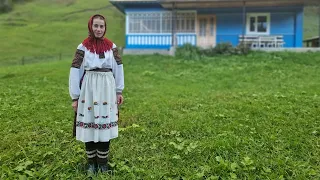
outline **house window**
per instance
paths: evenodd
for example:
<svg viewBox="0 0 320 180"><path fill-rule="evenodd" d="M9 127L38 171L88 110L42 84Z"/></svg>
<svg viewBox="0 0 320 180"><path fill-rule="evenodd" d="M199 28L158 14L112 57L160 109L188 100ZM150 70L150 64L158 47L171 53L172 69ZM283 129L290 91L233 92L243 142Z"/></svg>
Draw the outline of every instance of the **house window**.
<svg viewBox="0 0 320 180"><path fill-rule="evenodd" d="M212 16L210 19L210 35L213 36L214 36L214 19Z"/></svg>
<svg viewBox="0 0 320 180"><path fill-rule="evenodd" d="M195 13L193 12L177 12L176 28L176 32L181 33L195 33Z"/></svg>
<svg viewBox="0 0 320 180"><path fill-rule="evenodd" d="M163 12L165 13L160 13L162 14L161 19L162 25L161 29L161 33L171 33L172 31L172 24L171 13L169 12Z"/></svg>
<svg viewBox="0 0 320 180"><path fill-rule="evenodd" d="M199 35L205 37L206 35L207 23L207 19L205 18L201 19L199 21Z"/></svg>
<svg viewBox="0 0 320 180"><path fill-rule="evenodd" d="M140 12L138 13L129 13L127 14L128 18L128 33L171 33L172 31L172 13L170 12ZM175 23L176 31L178 33L195 33L195 21L196 13L194 12L177 12L177 15Z"/></svg>
<svg viewBox="0 0 320 180"><path fill-rule="evenodd" d="M270 13L251 13L247 14L247 34L269 34L270 32Z"/></svg>
<svg viewBox="0 0 320 180"><path fill-rule="evenodd" d="M129 32L134 33L159 33L160 31L160 13L146 13L142 14L140 13L134 13L129 16Z"/></svg>

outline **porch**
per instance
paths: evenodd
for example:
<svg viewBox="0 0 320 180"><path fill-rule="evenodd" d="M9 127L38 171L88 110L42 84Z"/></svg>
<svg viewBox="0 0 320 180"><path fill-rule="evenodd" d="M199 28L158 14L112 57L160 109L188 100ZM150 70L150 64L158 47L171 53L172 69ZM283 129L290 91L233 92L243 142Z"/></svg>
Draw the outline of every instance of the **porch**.
<svg viewBox="0 0 320 180"><path fill-rule="evenodd" d="M198 15L196 10L183 10L175 12L162 9L151 11L135 11L126 10L126 48L132 48L137 49L141 48L152 49L168 49L173 46L180 46L188 43L196 46L207 47L213 47L216 43L216 18L214 14Z"/></svg>

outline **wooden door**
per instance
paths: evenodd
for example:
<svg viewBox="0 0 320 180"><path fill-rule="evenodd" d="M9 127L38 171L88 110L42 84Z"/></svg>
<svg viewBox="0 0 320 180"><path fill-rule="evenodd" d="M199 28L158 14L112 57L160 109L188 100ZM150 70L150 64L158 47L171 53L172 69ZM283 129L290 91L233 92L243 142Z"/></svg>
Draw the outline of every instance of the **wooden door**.
<svg viewBox="0 0 320 180"><path fill-rule="evenodd" d="M216 44L216 17L213 15L198 15L197 18L197 45L204 48L214 47Z"/></svg>

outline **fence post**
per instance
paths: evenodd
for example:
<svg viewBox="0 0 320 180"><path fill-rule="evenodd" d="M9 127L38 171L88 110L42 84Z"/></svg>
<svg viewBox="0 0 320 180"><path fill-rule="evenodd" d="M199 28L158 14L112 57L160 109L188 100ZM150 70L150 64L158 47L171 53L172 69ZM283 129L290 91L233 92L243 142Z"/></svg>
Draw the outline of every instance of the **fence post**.
<svg viewBox="0 0 320 180"><path fill-rule="evenodd" d="M123 47L121 45L119 48L120 53L119 51L120 55L123 55Z"/></svg>
<svg viewBox="0 0 320 180"><path fill-rule="evenodd" d="M26 64L25 63L25 60L23 55L22 60L22 65Z"/></svg>

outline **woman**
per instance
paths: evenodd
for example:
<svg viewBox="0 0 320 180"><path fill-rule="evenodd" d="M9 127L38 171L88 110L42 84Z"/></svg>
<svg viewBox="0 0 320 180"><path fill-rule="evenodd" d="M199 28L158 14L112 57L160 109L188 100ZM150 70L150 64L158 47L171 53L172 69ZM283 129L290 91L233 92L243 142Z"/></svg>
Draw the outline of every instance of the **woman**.
<svg viewBox="0 0 320 180"><path fill-rule="evenodd" d="M77 48L70 70L69 83L69 91L73 102L72 106L76 114L75 123L76 129L75 133L76 139L85 143L86 152L88 160L88 167L87 172L92 173L99 171L104 172L108 170L107 165L109 150L110 140L114 138L118 137L118 105L123 104L123 99L122 92L124 88L124 74L122 61L115 44L104 37L106 30L106 23L105 19L102 15L96 14L90 18L88 23L89 35Z"/></svg>

